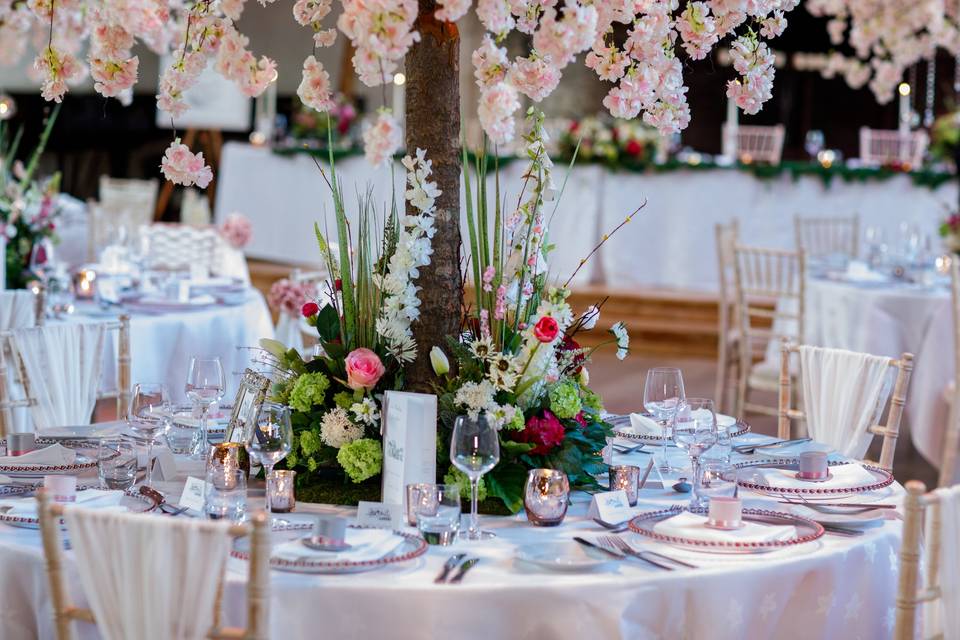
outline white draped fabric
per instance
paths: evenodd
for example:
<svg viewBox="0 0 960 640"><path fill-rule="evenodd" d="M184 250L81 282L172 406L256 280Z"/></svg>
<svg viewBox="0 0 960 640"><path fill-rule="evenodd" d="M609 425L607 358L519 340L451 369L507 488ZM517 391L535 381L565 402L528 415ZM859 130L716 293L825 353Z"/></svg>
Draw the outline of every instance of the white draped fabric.
<svg viewBox="0 0 960 640"><path fill-rule="evenodd" d="M943 640L960 640L960 546L956 543L960 536L960 485L947 488L937 489L934 493L939 504L941 520L939 534L940 538L939 575L940 598L923 606L923 621L924 637L931 638L941 633ZM932 521L928 518L926 528L928 539L933 525ZM927 516L931 514L931 509L927 508Z"/></svg>
<svg viewBox="0 0 960 640"><path fill-rule="evenodd" d="M231 543L225 524L206 521L145 516L121 512L73 508L67 509L64 516L84 592L104 640L202 640L210 629L217 587Z"/></svg>
<svg viewBox="0 0 960 640"><path fill-rule="evenodd" d="M35 326L35 307L36 296L28 290L1 290L0 295L0 331L4 331Z"/></svg>
<svg viewBox="0 0 960 640"><path fill-rule="evenodd" d="M890 391L890 367L888 358L838 349L803 346L799 349L803 401L809 435L816 440L830 445L843 455L862 460L873 437L868 431L869 427L877 423Z"/></svg>
<svg viewBox="0 0 960 640"><path fill-rule="evenodd" d="M37 403L30 408L36 431L60 426L89 424L95 406L103 359L105 326L101 323L81 325L52 325L16 331L11 336L12 348L23 363L29 382L30 393Z"/></svg>
<svg viewBox="0 0 960 640"><path fill-rule="evenodd" d="M749 245L784 248L795 246L793 215L825 216L861 213L863 226L876 225L892 235L903 221L934 233L942 217L942 202L957 202L957 184L946 184L934 190L912 184L910 176L900 175L884 180L846 182L838 178L827 185L817 176L794 178L788 173L766 180L735 169L700 169L639 173L609 170L593 164L574 167L550 227L550 241L558 247L551 257L551 275L565 279L601 238L645 201L649 204L599 251L574 284L584 285L595 278L620 289L661 288L715 292L718 285L713 225L740 218L742 242ZM292 264L318 264L318 251L310 230L314 221L333 223L328 191L312 159L303 154L285 158L268 149L230 141L223 146L214 218L221 223L230 212L240 211L251 219L255 235L246 250L248 256ZM337 174L342 184L348 215L356 218L356 194L371 185L375 203L389 201L390 171L372 169L362 157L337 161ZM519 159L501 169L501 184L507 208L516 207L525 163ZM566 176L566 167L558 163L554 175L558 188ZM398 192L404 183L399 162L394 167ZM493 194L492 177L487 191ZM290 229L308 231L290 234Z"/></svg>

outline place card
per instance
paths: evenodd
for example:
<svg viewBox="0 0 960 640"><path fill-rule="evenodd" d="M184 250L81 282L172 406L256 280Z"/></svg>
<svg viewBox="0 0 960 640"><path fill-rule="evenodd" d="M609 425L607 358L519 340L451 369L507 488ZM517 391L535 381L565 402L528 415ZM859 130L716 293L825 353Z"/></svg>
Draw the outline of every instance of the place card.
<svg viewBox="0 0 960 640"><path fill-rule="evenodd" d="M414 483L432 483L436 482L437 395L392 391L387 391L384 396L382 430L384 453L382 479L382 502L393 505L403 505L405 497L406 485Z"/></svg>
<svg viewBox="0 0 960 640"><path fill-rule="evenodd" d="M155 481L174 481L177 477L177 469L175 459L171 450L167 447L159 447L154 450L154 458L152 462L153 468L153 477Z"/></svg>
<svg viewBox="0 0 960 640"><path fill-rule="evenodd" d="M629 504L628 498L625 489L594 494L588 512L588 518L599 519L611 524L619 524L632 518L634 514Z"/></svg>
<svg viewBox="0 0 960 640"><path fill-rule="evenodd" d="M358 505L357 521L360 526L363 526L386 529L396 529L401 527L404 515L402 505L377 502L360 501Z"/></svg>
<svg viewBox="0 0 960 640"><path fill-rule="evenodd" d="M188 511L196 512L198 514L203 513L205 498L205 481L199 478L192 477L188 477L178 504L181 507L187 507Z"/></svg>

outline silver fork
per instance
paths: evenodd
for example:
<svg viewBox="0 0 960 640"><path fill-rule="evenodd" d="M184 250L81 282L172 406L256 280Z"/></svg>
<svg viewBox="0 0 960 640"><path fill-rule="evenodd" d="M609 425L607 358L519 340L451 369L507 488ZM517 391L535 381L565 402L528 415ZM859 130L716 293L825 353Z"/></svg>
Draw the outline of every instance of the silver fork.
<svg viewBox="0 0 960 640"><path fill-rule="evenodd" d="M650 555L681 566L692 569L696 569L700 567L679 559L651 550L636 550L625 540L621 538L616 538L621 546L620 548L625 548L635 553L638 553L642 555Z"/></svg>
<svg viewBox="0 0 960 640"><path fill-rule="evenodd" d="M615 536L601 536L597 539L602 545L613 548L625 554L644 561L652 565L665 570L673 571L674 567L659 561L645 553L636 551L622 539Z"/></svg>

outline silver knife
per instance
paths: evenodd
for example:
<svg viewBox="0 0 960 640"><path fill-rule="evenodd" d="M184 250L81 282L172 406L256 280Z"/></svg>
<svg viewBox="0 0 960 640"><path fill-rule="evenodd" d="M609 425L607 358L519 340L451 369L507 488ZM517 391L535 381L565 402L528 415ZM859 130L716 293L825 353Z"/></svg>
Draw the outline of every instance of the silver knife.
<svg viewBox="0 0 960 640"><path fill-rule="evenodd" d="M433 583L440 584L445 582L451 571L466 557L466 553L460 553L450 557L445 563L440 572L435 579Z"/></svg>
<svg viewBox="0 0 960 640"><path fill-rule="evenodd" d="M572 539L581 544L603 552L619 560L624 560L625 557L621 554L603 546L594 543L584 538L576 536Z"/></svg>
<svg viewBox="0 0 960 640"><path fill-rule="evenodd" d="M448 584L459 584L470 569L480 562L480 558L471 558L464 562L459 568L458 572L449 580Z"/></svg>

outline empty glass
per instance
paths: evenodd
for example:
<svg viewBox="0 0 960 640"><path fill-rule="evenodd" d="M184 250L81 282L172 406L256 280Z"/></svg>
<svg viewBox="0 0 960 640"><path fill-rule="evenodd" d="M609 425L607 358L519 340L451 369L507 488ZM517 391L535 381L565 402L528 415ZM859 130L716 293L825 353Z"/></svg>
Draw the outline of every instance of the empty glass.
<svg viewBox="0 0 960 640"><path fill-rule="evenodd" d="M661 425L662 445L659 467L660 473L668 473L681 470L670 466L666 449L670 435L669 430L670 420L679 404L683 402L685 396L682 372L677 368L658 367L648 370L645 384L643 401L645 410Z"/></svg>
<svg viewBox="0 0 960 640"><path fill-rule="evenodd" d="M734 497L737 485L738 471L736 467L729 463L721 462L703 461L700 472L700 496L706 498L708 503L713 497Z"/></svg>
<svg viewBox="0 0 960 640"><path fill-rule="evenodd" d="M98 454L98 474L100 482L102 488L112 490L127 490L135 484L139 464L136 446L132 442L118 438L106 438L100 440Z"/></svg>
<svg viewBox="0 0 960 640"><path fill-rule="evenodd" d="M186 395L200 411L200 427L197 440L193 448L192 457L196 459L203 459L206 455L209 447L207 419L210 408L221 400L225 392L225 379L223 369L219 357L205 357L193 356L190 361L185 388Z"/></svg>
<svg viewBox="0 0 960 640"><path fill-rule="evenodd" d="M128 424L131 430L144 437L147 443L147 456L145 484L149 487L152 483L152 450L155 440L169 430L171 422L171 408L167 391L164 385L156 383L142 383L135 385L128 416Z"/></svg>
<svg viewBox="0 0 960 640"><path fill-rule="evenodd" d="M717 439L715 444L703 454L703 460L705 461L729 463L731 459L732 449L732 443L731 432L734 426L728 425L723 425L717 424Z"/></svg>
<svg viewBox="0 0 960 640"><path fill-rule="evenodd" d="M450 459L454 466L468 476L471 484L471 511L468 531L461 535L471 540L476 540L495 537L493 533L479 530L477 514L478 486L480 478L487 472L494 468L499 461L499 435L494 425L483 415L473 416L457 416L451 439Z"/></svg>
<svg viewBox="0 0 960 640"><path fill-rule="evenodd" d="M245 519L247 503L246 494L247 488L245 471L231 466L220 467L212 466L207 470L204 494L204 514L206 518L214 520L223 519L229 520L234 523L240 523Z"/></svg>
<svg viewBox="0 0 960 640"><path fill-rule="evenodd" d="M259 461L265 472L265 476L269 478L275 465L289 454L292 448L293 433L290 418L289 409L283 405L272 403L264 403L256 419L250 423L245 436L246 447L250 456ZM269 495L267 495L265 508L270 511Z"/></svg>
<svg viewBox="0 0 960 640"><path fill-rule="evenodd" d="M439 484L435 485L424 484L416 493L416 500L413 504L413 511L417 527L428 544L447 546L454 542L459 531L461 510L460 501L460 485Z"/></svg>
<svg viewBox="0 0 960 640"><path fill-rule="evenodd" d="M674 442L688 453L691 460L693 479L693 493L690 504L692 508L703 506L699 491L700 479L700 456L717 442L717 431L714 404L713 400L698 398L687 398L674 414L672 429Z"/></svg>

